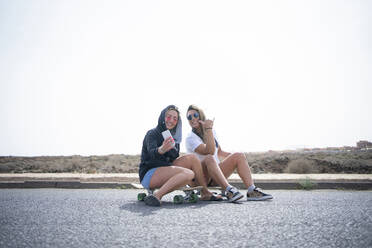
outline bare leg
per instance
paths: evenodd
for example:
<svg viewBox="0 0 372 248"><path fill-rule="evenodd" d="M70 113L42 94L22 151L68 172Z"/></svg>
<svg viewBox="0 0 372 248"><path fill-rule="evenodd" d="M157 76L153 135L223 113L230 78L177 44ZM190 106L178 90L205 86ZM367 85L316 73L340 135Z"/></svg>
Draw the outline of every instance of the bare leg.
<svg viewBox="0 0 372 248"><path fill-rule="evenodd" d="M202 186L203 188L201 191L202 196L203 200L205 198L209 198L213 193L208 190L204 176L203 171L201 164L201 163L197 157L193 154L188 154L183 156L176 159L173 163L174 166L177 166L185 168L192 170L195 174L195 178L198 184Z"/></svg>
<svg viewBox="0 0 372 248"><path fill-rule="evenodd" d="M227 180L220 168L217 164L215 160L212 155L209 155L205 157L205 158L202 162L203 169L205 174L208 176L207 179L212 178L212 180L222 187L224 190L229 185ZM205 181L208 182L208 181L209 180Z"/></svg>
<svg viewBox="0 0 372 248"><path fill-rule="evenodd" d="M160 200L166 194L186 185L190 181L194 178L194 172L188 169L174 166L166 166L157 168L152 177L150 183L150 188L160 188L153 195Z"/></svg>
<svg viewBox="0 0 372 248"><path fill-rule="evenodd" d="M253 181L250 168L244 154L242 153L233 153L223 160L220 164L221 171L222 171L226 178L227 178L233 173L236 168L237 172L245 185L246 185L247 188L253 184Z"/></svg>

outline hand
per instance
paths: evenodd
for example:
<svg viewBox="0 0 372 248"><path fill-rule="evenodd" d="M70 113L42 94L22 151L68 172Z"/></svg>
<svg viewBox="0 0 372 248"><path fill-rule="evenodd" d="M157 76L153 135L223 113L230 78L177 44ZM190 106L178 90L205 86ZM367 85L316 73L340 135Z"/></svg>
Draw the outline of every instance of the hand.
<svg viewBox="0 0 372 248"><path fill-rule="evenodd" d="M158 149L158 151L160 154L164 154L170 150L175 146L175 142L173 138L174 137L170 137L166 139L165 139L162 144Z"/></svg>
<svg viewBox="0 0 372 248"><path fill-rule="evenodd" d="M199 120L199 124L200 122L204 130L207 129L211 129L213 128L214 120L210 120L208 119L204 121Z"/></svg>

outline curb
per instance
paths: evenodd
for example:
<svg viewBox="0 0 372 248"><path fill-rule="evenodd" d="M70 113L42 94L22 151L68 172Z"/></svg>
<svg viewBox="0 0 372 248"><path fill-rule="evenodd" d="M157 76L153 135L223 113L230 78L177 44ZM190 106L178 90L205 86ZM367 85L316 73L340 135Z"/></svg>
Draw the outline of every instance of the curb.
<svg viewBox="0 0 372 248"><path fill-rule="evenodd" d="M348 182L323 182L311 181L307 183L305 182L255 182L255 185L260 188L267 190L323 190L327 189L332 190L372 190L372 182L352 182L354 181ZM236 187L244 189L245 185L242 183L234 183Z"/></svg>
<svg viewBox="0 0 372 248"><path fill-rule="evenodd" d="M36 181L30 180L32 181L16 181L0 182L0 189L11 188L54 188L75 189L129 189L136 188L132 183L110 182L91 182L69 181Z"/></svg>
<svg viewBox="0 0 372 248"><path fill-rule="evenodd" d="M0 182L0 189L21 188L27 188L31 189L42 188L50 188L73 189L139 189L143 188L139 183L120 182L92 182L70 181L62 181L30 180L27 181L4 181ZM324 181L310 181L306 182L284 181L276 181L272 182L266 181L255 181L256 186L266 190L281 190L324 189L351 190L372 190L372 181L344 181L340 182ZM234 186L241 189L246 189L245 185L241 182L229 182Z"/></svg>
<svg viewBox="0 0 372 248"><path fill-rule="evenodd" d="M12 174L0 173L0 189L9 188L51 188L74 189L137 189L144 188L139 183L138 173L118 173L96 174L72 173L26 173ZM365 190L372 190L372 174L252 174L256 186L266 190L274 190L323 189ZM230 184L241 189L246 188L238 174L232 174L228 180Z"/></svg>

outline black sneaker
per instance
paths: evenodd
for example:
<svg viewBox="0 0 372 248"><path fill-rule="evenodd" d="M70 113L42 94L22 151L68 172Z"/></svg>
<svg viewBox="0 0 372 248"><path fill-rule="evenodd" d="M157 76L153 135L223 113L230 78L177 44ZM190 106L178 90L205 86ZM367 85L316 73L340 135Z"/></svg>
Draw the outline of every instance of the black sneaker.
<svg viewBox="0 0 372 248"><path fill-rule="evenodd" d="M144 200L145 204L151 206L157 206L155 207L161 206L161 202L153 195L149 195L145 197Z"/></svg>
<svg viewBox="0 0 372 248"><path fill-rule="evenodd" d="M242 198L243 198L243 194L240 193L237 189L238 188L232 187L229 189L231 190L225 191L225 195L227 198L229 202L235 202Z"/></svg>
<svg viewBox="0 0 372 248"><path fill-rule="evenodd" d="M260 201L273 199L273 196L269 194L264 193L261 189L256 187L252 192L247 192L247 201Z"/></svg>

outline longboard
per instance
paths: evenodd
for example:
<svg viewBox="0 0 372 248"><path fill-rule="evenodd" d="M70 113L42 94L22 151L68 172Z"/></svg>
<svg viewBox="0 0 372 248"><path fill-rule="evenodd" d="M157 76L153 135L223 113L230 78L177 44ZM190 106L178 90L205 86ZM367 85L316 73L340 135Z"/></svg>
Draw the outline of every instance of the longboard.
<svg viewBox="0 0 372 248"><path fill-rule="evenodd" d="M198 195L200 195L200 190L204 187L200 186L193 187L186 186L179 189L178 190L182 191L186 194L184 195L175 195L173 199L173 203L177 204L181 204L187 202L192 203L196 203L200 200L199 199ZM139 193L137 196L138 201L144 201L144 200L146 196L154 193L155 191L155 189L147 189L147 194L145 193Z"/></svg>

